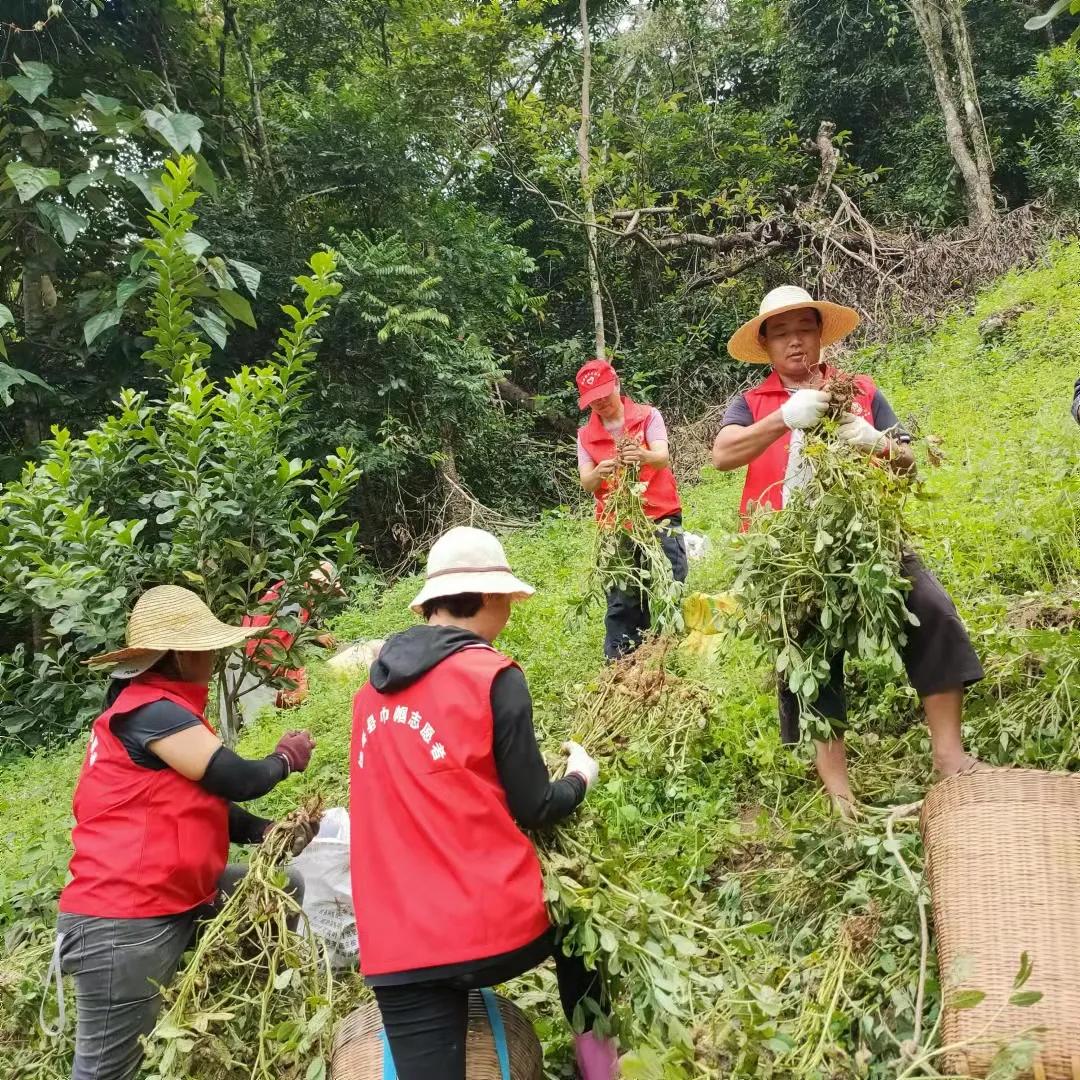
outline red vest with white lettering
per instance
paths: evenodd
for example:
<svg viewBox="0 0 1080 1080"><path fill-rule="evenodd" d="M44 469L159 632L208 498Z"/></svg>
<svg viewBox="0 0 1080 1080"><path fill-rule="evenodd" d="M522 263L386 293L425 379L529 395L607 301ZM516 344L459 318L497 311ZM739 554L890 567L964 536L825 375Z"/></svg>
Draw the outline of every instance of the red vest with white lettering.
<svg viewBox="0 0 1080 1080"><path fill-rule="evenodd" d="M641 464L638 478L647 485L642 499L647 516L654 520L663 520L681 512L681 505L674 477L670 467L659 468ZM585 426L579 430L581 445L595 463L616 457L615 437L605 428L599 416L594 412ZM646 448L650 448L645 440L646 428L654 410L651 406L637 404L623 396L624 418L623 435L632 438L640 438ZM605 501L612 485L605 479L595 492L597 518L602 518Z"/></svg>
<svg viewBox="0 0 1080 1080"><path fill-rule="evenodd" d="M285 651L292 647L297 636L284 628L275 628L266 635L248 640L244 647L246 655L252 658L258 666L268 670L274 670L276 674L297 682L303 677L304 669L279 670L274 660L276 652L268 643L268 639L275 639ZM264 627L271 625L272 617L269 613L260 613L252 615L245 615L242 620L242 626ZM279 581L260 598L259 605L274 605L284 585ZM302 626L310 621L310 611L301 608L297 617Z"/></svg>
<svg viewBox="0 0 1080 1080"><path fill-rule="evenodd" d="M109 918L134 918L177 914L214 900L229 850L228 803L172 769L153 770L135 764L111 728L111 719L161 699L170 700L197 716L210 729L204 715L207 687L166 679L151 673L138 676L120 693L113 705L95 721L72 803L76 822L73 834L74 853L69 866L72 878L60 895L61 912Z"/></svg>
<svg viewBox="0 0 1080 1080"><path fill-rule="evenodd" d="M514 822L495 766L490 692L495 676L514 662L491 647L477 644L451 655L404 690L381 695L367 682L355 696L350 770L351 872L363 974L370 976L408 971L497 956L533 942L548 930L540 863L533 844Z"/></svg>
<svg viewBox="0 0 1080 1080"><path fill-rule="evenodd" d="M777 509L783 506L783 484L787 469L792 433L789 429L748 465L740 506L743 530L747 527L752 503ZM774 370L769 376L758 385L743 394L755 423L783 406L791 396ZM872 420L872 401L877 388L868 376L857 376L855 380L857 391L851 409ZM826 369L826 379L835 373L833 369Z"/></svg>

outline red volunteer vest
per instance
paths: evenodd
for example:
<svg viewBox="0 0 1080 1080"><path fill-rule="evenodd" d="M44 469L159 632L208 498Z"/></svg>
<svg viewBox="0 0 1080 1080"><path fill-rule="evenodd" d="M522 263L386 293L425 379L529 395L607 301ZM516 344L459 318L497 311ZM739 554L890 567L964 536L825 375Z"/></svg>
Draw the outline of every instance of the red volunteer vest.
<svg viewBox="0 0 1080 1080"><path fill-rule="evenodd" d="M647 485L642 499L647 516L654 520L662 520L682 511L673 473L669 467L661 469L642 464L639 474L639 479ZM595 462L614 458L616 453L615 437L605 429L599 416L594 411L589 422L578 431L582 446ZM654 409L650 406L637 404L623 396L624 418L623 434L632 438L641 438L647 450L649 444L644 441L645 430ZM602 518L605 501L610 489L610 482L605 480L595 492L597 518Z"/></svg>
<svg viewBox="0 0 1080 1080"><path fill-rule="evenodd" d="M783 483L787 468L791 441L791 430L784 434L748 465L739 511L743 530L747 527L752 503L780 510L783 498ZM790 394L774 371L758 385L744 394L755 423L783 406ZM872 402L877 387L868 376L856 376L857 391L852 408L868 418L872 417ZM826 379L834 373L834 369L826 369Z"/></svg>
<svg viewBox="0 0 1080 1080"><path fill-rule="evenodd" d="M254 660L257 665L267 670L278 670L274 660L275 651L267 643L269 637L278 641L283 649L290 649L295 640L296 635L282 628L274 628L268 635L247 641L244 646L246 655ZM241 625L246 626L263 627L271 625L272 617L267 613L243 616ZM278 582L267 591L260 599L260 605L273 605L276 601L284 583ZM302 669L282 670L277 673L294 682L299 682L304 673ZM297 616L302 625L310 620L310 613L302 608Z"/></svg>
<svg viewBox="0 0 1080 1080"><path fill-rule="evenodd" d="M208 688L147 674L132 680L112 705L95 721L74 796L73 854L69 866L72 878L60 895L61 912L109 918L134 918L177 914L213 900L228 856L228 804L170 768L155 771L136 765L111 729L111 718L165 698L193 713L210 729L204 715Z"/></svg>
<svg viewBox="0 0 1080 1080"><path fill-rule="evenodd" d="M350 771L351 871L363 974L370 976L407 971L491 957L517 949L539 938L550 926L544 902L541 867L534 846L514 822L495 768L490 690L495 676L514 662L489 646L475 645L453 654L403 691L381 695L367 682L355 696Z"/></svg>

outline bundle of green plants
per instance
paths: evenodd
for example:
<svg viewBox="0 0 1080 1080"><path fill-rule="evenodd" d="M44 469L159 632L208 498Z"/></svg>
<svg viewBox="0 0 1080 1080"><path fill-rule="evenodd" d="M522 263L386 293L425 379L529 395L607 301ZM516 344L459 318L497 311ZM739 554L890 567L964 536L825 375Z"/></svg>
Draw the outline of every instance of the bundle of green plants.
<svg viewBox="0 0 1080 1080"><path fill-rule="evenodd" d="M806 432L803 445L805 483L792 491L782 511L756 511L747 530L734 541L732 554L733 590L741 605L735 621L736 629L756 644L812 719L803 729L816 737L829 737L828 724L812 710L822 684L829 679L831 659L842 650L857 659L883 661L899 674L903 669L900 651L915 620L904 603L911 584L901 571L901 558L911 545L904 512L915 487L910 477L898 473L881 460L836 439L837 417L829 416L816 431Z"/></svg>
<svg viewBox="0 0 1080 1080"><path fill-rule="evenodd" d="M203 926L188 961L165 992L161 1017L147 1041L146 1067L151 1080L188 1080L193 1077L213 1077L225 1080L320 1080L327 1075L334 1003L334 982L325 949L310 927L290 886L282 865L295 846L298 835L315 830L322 813L322 800L316 796L276 824L254 852L247 872L215 917Z"/></svg>
<svg viewBox="0 0 1080 1080"><path fill-rule="evenodd" d="M607 668L596 683L578 689L560 720L544 733L553 745L567 738L580 739L601 762L601 778L578 814L540 839L546 896L554 922L565 929L564 946L600 971L612 1011L611 1023L627 1047L658 1049L687 1065L694 1057L694 1030L705 1015L714 1015L734 967L730 939L737 931L710 923L700 874L702 802L689 793L707 774L700 761L708 719L709 698L704 686L671 670L677 655L669 639L649 640L636 654Z"/></svg>
<svg viewBox="0 0 1080 1080"><path fill-rule="evenodd" d="M648 602L652 628L660 632L683 630L683 617L681 609L682 585L674 579L671 565L660 542L657 523L646 515L643 499L646 484L639 479L636 462L618 465L613 476L602 515L597 521L585 590L574 609L575 616L582 617L592 608L604 603L609 592L615 589L645 597Z"/></svg>
<svg viewBox="0 0 1080 1080"><path fill-rule="evenodd" d="M7 1080L68 1080L71 1074L72 1046L69 1038L49 1036L39 1025L39 1016L49 1025L55 1026L59 1020L56 996L51 987L46 988L46 979L55 942L55 928L43 922L18 934L5 933L0 958L0 1074ZM73 999L70 986L65 988L69 1003Z"/></svg>

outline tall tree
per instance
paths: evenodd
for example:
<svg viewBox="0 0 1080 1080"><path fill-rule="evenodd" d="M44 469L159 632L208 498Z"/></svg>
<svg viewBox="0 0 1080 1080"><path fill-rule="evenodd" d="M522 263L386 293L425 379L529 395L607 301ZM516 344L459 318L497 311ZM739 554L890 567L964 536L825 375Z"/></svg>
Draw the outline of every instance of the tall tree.
<svg viewBox="0 0 1080 1080"><path fill-rule="evenodd" d="M605 326L597 241L596 213L593 189L590 180L590 146L592 57L587 0L580 0L580 23L582 38L581 114L577 137L577 147L581 184L585 210L585 228L588 245L587 263L594 328L595 354L599 359L606 356Z"/></svg>
<svg viewBox="0 0 1080 1080"><path fill-rule="evenodd" d="M970 221L976 225L986 225L996 216L992 182L992 157L980 106L967 25L960 0L916 0L907 0L927 57L942 114L949 150L963 179Z"/></svg>

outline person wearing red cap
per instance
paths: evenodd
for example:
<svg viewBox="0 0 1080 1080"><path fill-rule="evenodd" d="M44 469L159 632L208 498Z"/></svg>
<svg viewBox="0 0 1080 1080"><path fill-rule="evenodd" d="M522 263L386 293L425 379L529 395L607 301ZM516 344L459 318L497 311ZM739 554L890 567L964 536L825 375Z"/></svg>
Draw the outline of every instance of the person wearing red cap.
<svg viewBox="0 0 1080 1080"><path fill-rule="evenodd" d="M681 504L671 468L666 427L659 409L636 403L622 394L617 374L609 362L595 358L583 365L576 375L580 410L591 409L589 421L579 430L577 442L579 474L582 487L596 498L596 518L601 520L618 466L636 464L645 489L642 498L647 516L657 523L658 535L677 582L685 581L688 567L682 524ZM615 589L608 592L604 654L609 661L620 658L635 650L651 624L647 596L640 592Z"/></svg>

